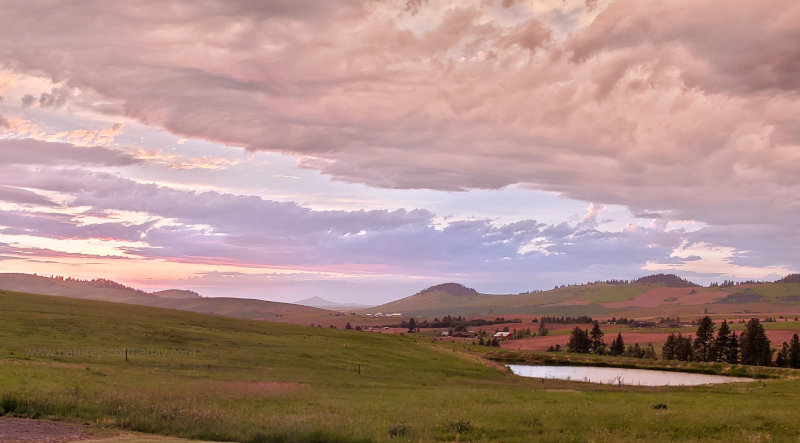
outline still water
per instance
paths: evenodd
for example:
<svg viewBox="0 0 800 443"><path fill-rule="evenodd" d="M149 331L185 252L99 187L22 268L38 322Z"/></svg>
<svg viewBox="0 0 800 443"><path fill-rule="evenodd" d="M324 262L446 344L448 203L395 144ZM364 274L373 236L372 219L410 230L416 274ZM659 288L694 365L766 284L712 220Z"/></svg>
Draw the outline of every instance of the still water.
<svg viewBox="0 0 800 443"><path fill-rule="evenodd" d="M725 376L666 371L604 367L580 366L547 366L507 365L515 375L526 377L549 379L558 379L605 384L651 386L691 386L709 384L753 381L754 379Z"/></svg>

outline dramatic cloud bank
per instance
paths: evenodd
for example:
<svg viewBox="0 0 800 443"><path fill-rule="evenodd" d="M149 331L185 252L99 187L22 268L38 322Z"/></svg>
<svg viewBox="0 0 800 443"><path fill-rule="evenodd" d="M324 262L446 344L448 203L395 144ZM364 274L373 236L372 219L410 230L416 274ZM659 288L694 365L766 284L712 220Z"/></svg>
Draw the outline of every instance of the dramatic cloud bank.
<svg viewBox="0 0 800 443"><path fill-rule="evenodd" d="M620 277L651 270L761 278L800 268L796 252L800 242L800 179L800 3L782 0L751 2L669 0L661 2L628 1L327 1L71 2L0 2L0 94L5 96L0 114L1 200L9 204L52 209L22 211L10 206L0 222L4 235L118 239L128 254L186 262L338 272L347 269L376 274L471 277L478 281L551 281L530 275ZM220 189L201 193L170 185L171 177L159 177L157 185L125 177L126 168L225 169L241 161L221 158L188 158L155 145L144 149L114 144L125 125L41 134L22 125L37 115L105 119L158 128L179 137L295 157L299 168L318 171L337 180L376 188L464 191L515 186L595 203L582 221L538 222L499 223L481 218L440 224L440 215L399 202L387 211L320 211L295 202L281 202ZM107 214L113 210L147 215L140 223L80 225L77 209ZM624 206L637 216L614 228L604 226L599 204ZM690 219L703 226L685 230L674 223Z"/></svg>
<svg viewBox="0 0 800 443"><path fill-rule="evenodd" d="M222 263L239 266L374 275L460 276L466 279L513 279L530 272L551 273L594 267L616 274L648 261L662 259L680 245L683 231L631 226L615 233L597 230L598 208L592 207L580 223L551 225L530 220L499 225L489 220L453 221L442 227L435 226L433 214L426 210L316 211L291 203L265 200L259 197L183 190L133 181L110 174L72 168L45 168L21 170L15 164L0 165L0 200L24 205L15 211L0 212L0 240L26 236L52 239L51 248L59 252L58 241L116 241L119 255L213 265ZM44 196L48 194L60 195L60 204ZM122 218L117 214L138 214ZM55 255L72 251L68 247ZM51 209L59 204L60 211Z"/></svg>

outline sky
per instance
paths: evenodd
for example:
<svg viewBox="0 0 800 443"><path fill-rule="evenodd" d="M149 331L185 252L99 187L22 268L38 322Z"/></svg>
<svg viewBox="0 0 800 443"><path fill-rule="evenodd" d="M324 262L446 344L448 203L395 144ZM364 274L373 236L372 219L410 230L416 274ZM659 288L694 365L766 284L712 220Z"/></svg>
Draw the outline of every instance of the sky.
<svg viewBox="0 0 800 443"><path fill-rule="evenodd" d="M634 278L658 272L674 273L702 284L725 280L775 280L800 268L800 1L485 0L341 0L219 0L144 2L0 0L0 261L0 271L111 279L143 289L186 288L207 295L290 301L316 296L336 301L375 304L410 295L432 284L456 281L489 293L514 293L597 280Z"/></svg>

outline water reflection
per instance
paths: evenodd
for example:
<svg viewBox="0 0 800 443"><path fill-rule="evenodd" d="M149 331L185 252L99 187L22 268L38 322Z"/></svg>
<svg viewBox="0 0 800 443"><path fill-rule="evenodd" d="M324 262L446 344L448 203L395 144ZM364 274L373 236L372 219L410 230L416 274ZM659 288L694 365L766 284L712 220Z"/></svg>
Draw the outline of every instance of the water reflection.
<svg viewBox="0 0 800 443"><path fill-rule="evenodd" d="M513 373L520 376L537 378L569 380L604 384L650 386L691 386L709 384L753 381L752 379L736 377L678 372L653 370L583 366L547 366L507 365Z"/></svg>

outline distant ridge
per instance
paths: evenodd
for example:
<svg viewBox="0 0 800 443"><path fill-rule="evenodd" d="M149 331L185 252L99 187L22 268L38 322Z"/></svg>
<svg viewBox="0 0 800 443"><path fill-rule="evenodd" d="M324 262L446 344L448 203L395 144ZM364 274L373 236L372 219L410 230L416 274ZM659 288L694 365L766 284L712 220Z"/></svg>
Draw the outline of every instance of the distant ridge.
<svg viewBox="0 0 800 443"><path fill-rule="evenodd" d="M151 293L153 295L162 298L182 299L203 298L200 294L194 291L188 290L171 289Z"/></svg>
<svg viewBox="0 0 800 443"><path fill-rule="evenodd" d="M701 287L699 285L677 276L673 274L666 274L661 273L642 277L633 281L632 283L645 284L659 284L668 287L682 288L683 287Z"/></svg>
<svg viewBox="0 0 800 443"><path fill-rule="evenodd" d="M561 285L549 290L539 290L514 294L485 294L459 283L452 282L429 287L413 295L366 310L360 310L361 313L401 313L406 316L480 315L489 316L498 314L559 315L579 316L584 315L611 316L618 312L639 307L644 301L632 301L641 294L661 288L684 291L666 293L646 302L651 306L671 302L663 300L668 297L677 300L679 296L689 293L688 289L703 288L697 284L672 274L661 273L642 277L632 281L620 280L597 281L584 284ZM669 309L675 309L676 305L671 305Z"/></svg>
<svg viewBox="0 0 800 443"><path fill-rule="evenodd" d="M271 319L282 317L305 317L328 316L332 311L312 307L260 300L225 297L206 298L193 291L174 289L150 293L123 285L107 279L84 280L59 277L48 277L18 273L0 273L0 289L9 291L132 304L167 308L216 315L258 320Z"/></svg>
<svg viewBox="0 0 800 443"><path fill-rule="evenodd" d="M294 304L325 309L358 309L371 307L369 305L337 302L328 300L321 297L317 296L293 302Z"/></svg>

